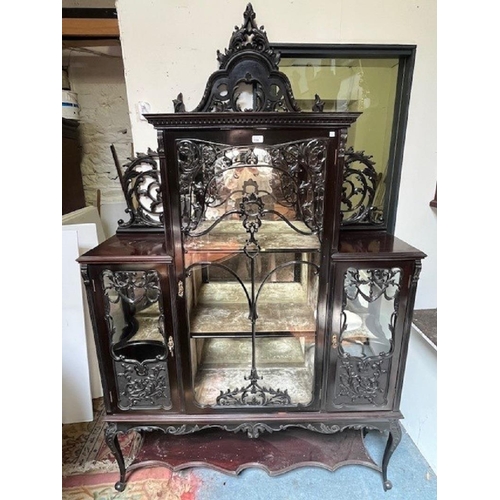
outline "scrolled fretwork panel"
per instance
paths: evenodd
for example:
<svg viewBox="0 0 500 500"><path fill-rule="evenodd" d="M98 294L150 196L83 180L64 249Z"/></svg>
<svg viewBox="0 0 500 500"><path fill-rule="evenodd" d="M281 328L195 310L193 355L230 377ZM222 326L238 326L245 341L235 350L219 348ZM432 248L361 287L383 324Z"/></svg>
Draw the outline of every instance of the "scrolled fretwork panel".
<svg viewBox="0 0 500 500"><path fill-rule="evenodd" d="M111 355L113 362L117 389L118 407L123 410L156 409L167 409L171 407L171 402L167 362L172 338L165 340L164 319L159 273L155 270L139 271L111 270L107 269L102 272L102 281L105 303L105 317L108 328Z"/></svg>
<svg viewBox="0 0 500 500"><path fill-rule="evenodd" d="M159 155L150 149L147 154L139 153L126 164L123 167L124 171L122 185L127 206L126 212L129 216L129 221L118 220L118 231L127 231L137 229L161 229L163 226L163 208L161 190L161 182L160 173L157 160Z"/></svg>
<svg viewBox="0 0 500 500"><path fill-rule="evenodd" d="M341 207L342 217L343 215L342 226L349 226L363 224L377 226L384 223L383 210L375 204L375 200L377 191L380 187L380 176L376 171L371 156L366 155L363 151L354 151L352 147L345 151L344 162Z"/></svg>
<svg viewBox="0 0 500 500"><path fill-rule="evenodd" d="M239 204L245 193L245 187L253 182L265 206L262 215L267 220L283 221L292 229L302 234L315 234L320 236L323 228L324 192L327 140L321 138L298 141L271 146L263 145L234 146L193 139L177 140L177 157L179 173L182 230L185 235L195 237L205 235L223 221L238 220L244 216Z"/></svg>
<svg viewBox="0 0 500 500"><path fill-rule="evenodd" d="M338 357L335 380L334 406L367 405L383 406L387 404L395 337L395 332L399 306L399 299L403 274L401 268L375 269L358 269L350 266L344 274L344 281L339 344L331 347L338 348Z"/></svg>

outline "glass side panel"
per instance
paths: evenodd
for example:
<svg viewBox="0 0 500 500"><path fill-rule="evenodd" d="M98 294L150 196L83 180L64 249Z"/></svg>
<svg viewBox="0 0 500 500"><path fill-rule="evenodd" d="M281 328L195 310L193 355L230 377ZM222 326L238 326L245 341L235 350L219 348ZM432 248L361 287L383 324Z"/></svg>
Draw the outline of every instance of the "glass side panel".
<svg viewBox="0 0 500 500"><path fill-rule="evenodd" d="M118 393L118 406L122 409L167 408L171 406L166 359L168 353L163 328L164 319L158 273L154 271L118 271L104 270L102 276L107 322Z"/></svg>
<svg viewBox="0 0 500 500"><path fill-rule="evenodd" d="M364 58L329 58L319 59L282 57L279 69L286 74L290 80L295 98L302 111L312 111L317 93L324 103L324 111L357 111L363 113L348 131L347 148L352 147L355 152L364 151L366 156L371 156L369 163L374 162L373 168L358 162L352 165L358 171L348 176L344 185L347 192L342 208L344 215L343 224L362 222L379 222L388 216L383 213L385 200L388 169L391 158L391 141L393 130L399 63L399 58L376 59ZM363 210L363 217L359 217L361 207L369 198L374 208L372 211ZM362 173L365 168L374 169L374 179ZM375 189L372 198L370 192L366 192L365 184ZM364 193L362 198L359 193Z"/></svg>
<svg viewBox="0 0 500 500"><path fill-rule="evenodd" d="M400 268L384 269L361 269L349 268L345 274L344 283L344 305L342 313L341 332L341 352L358 357L382 356L391 352L394 338L394 330L396 322L402 273Z"/></svg>

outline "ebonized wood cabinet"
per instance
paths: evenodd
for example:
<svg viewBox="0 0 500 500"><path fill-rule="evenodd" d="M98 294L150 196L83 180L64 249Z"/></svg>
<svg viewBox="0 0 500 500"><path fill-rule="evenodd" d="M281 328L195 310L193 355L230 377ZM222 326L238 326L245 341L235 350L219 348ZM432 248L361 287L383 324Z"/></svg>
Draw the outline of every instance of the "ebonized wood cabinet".
<svg viewBox="0 0 500 500"><path fill-rule="evenodd" d="M387 477L388 463L401 438L399 405L417 281L424 254L385 232L342 228L343 207L353 208L355 193L363 195L370 173L360 154L344 150L349 127L356 120L358 113L323 113L319 95L312 113L303 113L296 107L289 81L278 69L279 55L270 49L266 34L256 26L254 10L248 5L242 27L234 32L225 54L218 53L220 68L210 77L202 101L193 112L185 112L181 94L174 102L176 113L146 116L158 133L158 151L135 157L124 167L123 184L130 220L120 221L117 234L79 259L87 291L103 383L108 425L105 437L119 464L120 478L115 487L123 491L128 473L117 436L132 429L143 434L158 433L168 436L201 433L208 428L247 433L250 438L295 428L331 435L350 429L388 431L387 448L380 468L385 489L392 487ZM361 159L361 168L353 175L353 164ZM370 211L370 206L359 205L359 211Z"/></svg>

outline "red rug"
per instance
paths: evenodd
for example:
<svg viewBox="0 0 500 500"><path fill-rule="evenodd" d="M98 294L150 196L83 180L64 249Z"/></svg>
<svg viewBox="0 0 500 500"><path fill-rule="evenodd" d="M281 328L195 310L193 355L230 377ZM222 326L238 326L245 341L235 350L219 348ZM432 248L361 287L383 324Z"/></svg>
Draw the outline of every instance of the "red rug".
<svg viewBox="0 0 500 500"><path fill-rule="evenodd" d="M198 487L198 480L190 471L177 473L172 473L169 469L162 467L140 469L132 472L128 481L125 491L119 493L114 489L114 485L118 478L118 472L110 473L76 475L63 478L62 500L108 500L115 499L138 500L195 500Z"/></svg>
<svg viewBox="0 0 500 500"><path fill-rule="evenodd" d="M93 400L94 418L92 422L62 425L62 500L108 500L115 499L138 500L194 500L198 485L198 479L189 471L175 473L164 467L147 468L134 471L130 474L125 491L119 494L113 487L119 477L118 466L105 441L104 434L105 423L102 418L104 414L103 398ZM119 436L127 465L132 461L140 445L140 437L134 433Z"/></svg>

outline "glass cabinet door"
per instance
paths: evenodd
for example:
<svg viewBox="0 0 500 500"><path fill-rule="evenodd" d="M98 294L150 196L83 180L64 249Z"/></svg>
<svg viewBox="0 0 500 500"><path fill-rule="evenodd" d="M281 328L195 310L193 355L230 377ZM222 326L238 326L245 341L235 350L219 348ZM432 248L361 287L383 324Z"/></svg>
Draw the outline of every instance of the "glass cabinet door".
<svg viewBox="0 0 500 500"><path fill-rule="evenodd" d="M341 352L352 357L369 358L376 356L387 356L392 350L394 339L395 322L397 317L399 297L401 282L401 269L397 268L387 269L357 269L350 266L344 276L344 289L340 340Z"/></svg>
<svg viewBox="0 0 500 500"><path fill-rule="evenodd" d="M274 145L235 146L205 141L184 139L177 142L185 274L185 296L189 326L194 403L200 407L298 407L310 405L314 399L315 376L314 363L317 339L317 313L320 252L323 224L324 180L328 139L310 139Z"/></svg>
<svg viewBox="0 0 500 500"><path fill-rule="evenodd" d="M99 276L102 289L102 297L104 305L104 316L107 328L109 347L116 388L117 405L120 410L169 409L172 405L169 379L168 356L173 357L174 338L165 331L165 313L163 303L160 273L156 270L129 270L108 268L100 271Z"/></svg>
<svg viewBox="0 0 500 500"><path fill-rule="evenodd" d="M359 267L352 264L336 275L342 287L341 293L342 299L340 311L334 314L331 348L336 364L335 375L329 378L334 387L333 394L333 405L341 407L350 406L369 405L373 408L388 405L390 397L389 390L391 386L390 381L401 343L401 314L402 300L407 294L403 279L408 269L397 266L385 268L375 265L371 267Z"/></svg>

